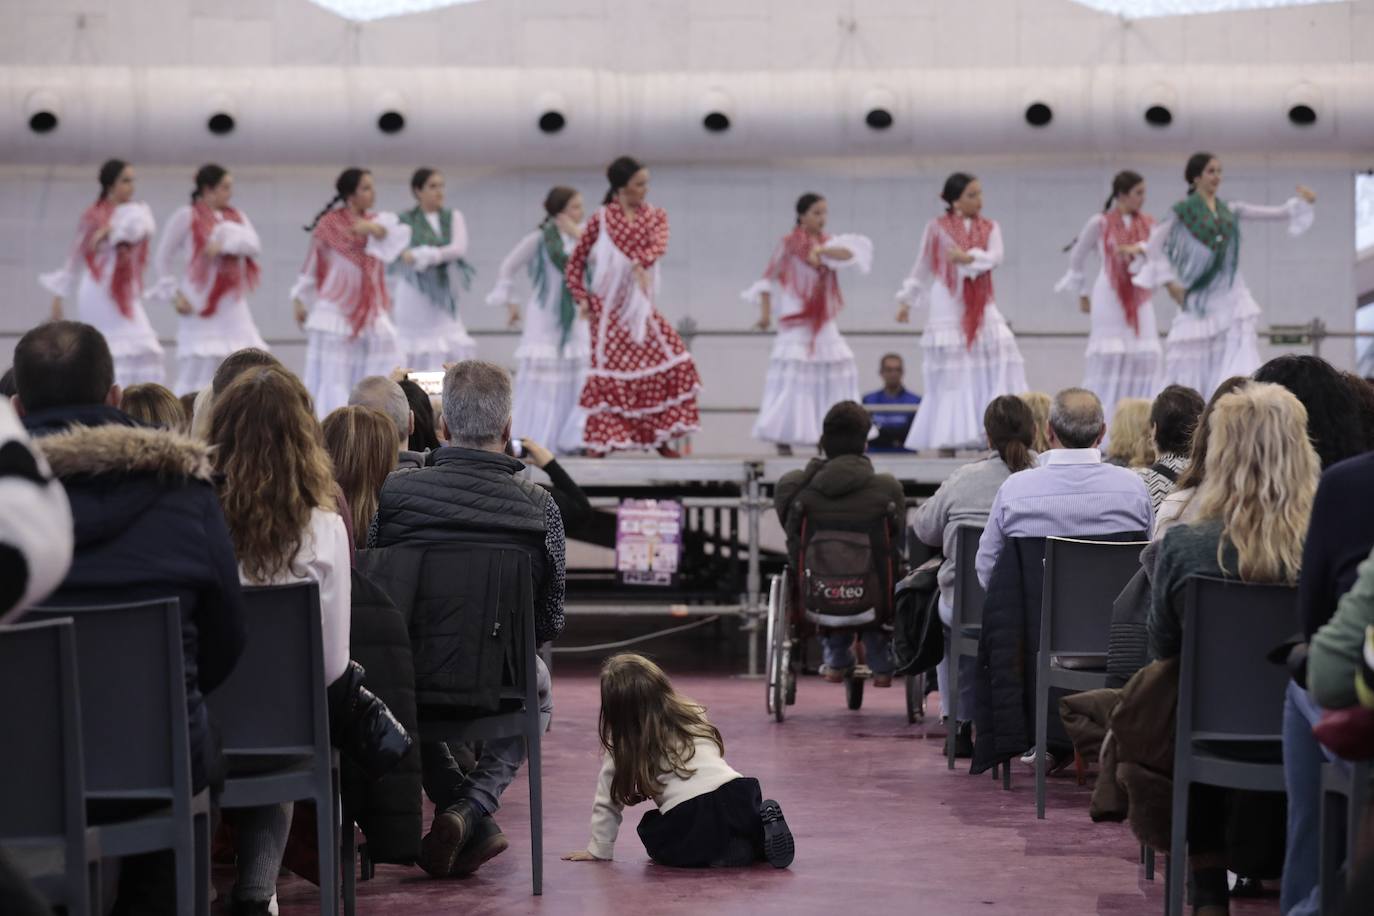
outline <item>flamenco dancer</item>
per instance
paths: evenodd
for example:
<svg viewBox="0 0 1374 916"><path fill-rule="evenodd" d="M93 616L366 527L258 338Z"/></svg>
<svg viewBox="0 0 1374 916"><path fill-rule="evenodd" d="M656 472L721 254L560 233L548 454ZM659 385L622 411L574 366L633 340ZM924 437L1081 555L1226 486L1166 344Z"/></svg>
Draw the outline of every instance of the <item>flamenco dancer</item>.
<svg viewBox="0 0 1374 916"><path fill-rule="evenodd" d="M669 230L666 212L645 202L650 179L648 169L631 157L620 157L606 170L610 186L601 208L592 214L565 269L569 289L591 324L591 366L579 402L586 414L585 449L598 457L617 450L657 450L666 457L678 457L669 441L700 429L697 399L701 378L681 338L655 307L659 285L658 261L666 252Z"/></svg>
<svg viewBox="0 0 1374 916"><path fill-rule="evenodd" d="M826 199L815 193L805 193L796 201L796 227L779 242L761 279L742 294L745 301L762 307L757 329L766 330L770 324L774 296L779 304L778 330L772 350L760 412L752 431L755 438L776 444L781 454L790 454L792 444L815 446L820 440L822 421L829 408L840 401L859 401L860 393L853 353L839 332L836 317L844 305L836 270L850 265L867 274L872 264L872 242L862 235L830 236L824 232L828 210Z"/></svg>
<svg viewBox="0 0 1374 916"><path fill-rule="evenodd" d="M219 364L231 353L244 348L267 348L254 322L246 297L257 285L260 271L255 259L260 253L260 240L248 217L230 205L233 189L233 175L217 164L206 164L197 171L190 204L174 212L165 227L154 260L159 279L153 294L171 302L180 317L177 335L177 374L175 390L178 395L193 393L209 385Z"/></svg>
<svg viewBox="0 0 1374 916"><path fill-rule="evenodd" d="M501 263L497 284L486 300L489 305L507 307L512 328L522 321L520 305L514 301L512 289L517 273L526 271L533 289L525 305L522 334L515 353L516 365L512 434L543 444L562 454L582 449L585 414L577 407L589 366L591 346L588 322L580 316L564 276L566 265L581 236L585 212L581 194L569 187L552 187L544 201L545 218L535 230L524 236Z"/></svg>
<svg viewBox="0 0 1374 916"><path fill-rule="evenodd" d="M403 366L418 370L440 370L446 363L475 358L478 348L460 318L455 280L468 290L474 271L463 258L468 246L468 234L462 212L444 207L445 183L443 175L435 169L419 167L413 174L410 186L418 204L398 217L410 230L410 245L388 269L397 279L394 289L397 344Z"/></svg>
<svg viewBox="0 0 1374 916"><path fill-rule="evenodd" d="M66 263L58 270L40 275L39 283L54 295L51 308L54 321L63 318L63 301L75 292L78 319L97 328L107 341L113 357L116 383L121 386L164 381L163 350L142 306L144 272L156 223L148 204L134 201L135 179L132 167L121 159L106 160L99 171L100 195L80 218L75 242Z"/></svg>
<svg viewBox="0 0 1374 916"><path fill-rule="evenodd" d="M1077 292L1082 312L1090 314L1091 328L1086 354L1083 387L1098 394L1108 421L1120 399L1154 397L1162 354L1150 291L1134 285L1132 271L1143 266L1145 250L1155 220L1143 211L1146 188L1143 177L1130 170L1117 173L1103 211L1090 217L1069 249L1069 270L1055 285L1055 292ZM1101 266L1094 281L1089 282L1088 262L1095 250L1101 257Z"/></svg>
<svg viewBox="0 0 1374 916"><path fill-rule="evenodd" d="M1315 193L1299 184L1295 196L1280 206L1262 206L1239 202L1228 203L1217 197L1223 174L1220 159L1208 152L1199 152L1188 159L1184 174L1189 193L1155 227L1147 245L1146 264L1135 276L1135 284L1148 290L1163 285L1180 308L1167 336L1162 384L1181 384L1208 396L1224 380L1234 375L1250 375L1260 366L1257 327L1261 312L1239 271L1240 227L1241 220L1288 220L1289 236L1299 236L1314 222Z"/></svg>
<svg viewBox="0 0 1374 916"><path fill-rule="evenodd" d="M897 295L899 322L908 322L912 306L930 308L922 339L924 392L922 402L904 445L909 450L979 446L983 441L982 417L988 403L1000 395L1027 391L1023 360L1011 331L994 301L992 271L1002 262L1004 251L999 224L982 216L981 182L971 174L956 172L948 177L941 193L947 212L926 224L917 261Z"/></svg>
<svg viewBox="0 0 1374 916"><path fill-rule="evenodd" d="M343 170L335 182L336 193L306 229L313 234L307 258L290 295L298 324L307 332L307 351L303 381L311 393L319 418L346 404L353 385L368 375L388 375L400 362L385 281L385 267L410 244L409 230L392 214L372 213L375 191L371 172L360 167Z"/></svg>

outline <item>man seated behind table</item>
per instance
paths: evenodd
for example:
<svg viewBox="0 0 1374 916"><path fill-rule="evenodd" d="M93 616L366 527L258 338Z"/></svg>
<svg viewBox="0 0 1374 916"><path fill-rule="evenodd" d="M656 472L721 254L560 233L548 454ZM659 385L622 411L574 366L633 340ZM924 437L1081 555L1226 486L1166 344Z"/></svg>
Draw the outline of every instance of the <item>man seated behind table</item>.
<svg viewBox="0 0 1374 916"><path fill-rule="evenodd" d="M909 405L916 406L921 403L921 396L908 390L903 386L904 366L902 357L895 353L888 353L880 359L880 376L883 381L883 388L865 394L862 399L864 405L869 408L878 434L869 444L869 450L874 452L905 451L904 443L915 417L914 411L881 411L873 408L887 404Z"/></svg>

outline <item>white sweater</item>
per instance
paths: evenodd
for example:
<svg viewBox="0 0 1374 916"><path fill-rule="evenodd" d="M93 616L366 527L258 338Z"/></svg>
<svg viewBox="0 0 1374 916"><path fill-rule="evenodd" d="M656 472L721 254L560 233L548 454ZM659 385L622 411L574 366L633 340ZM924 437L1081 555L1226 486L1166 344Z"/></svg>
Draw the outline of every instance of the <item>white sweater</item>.
<svg viewBox="0 0 1374 916"><path fill-rule="evenodd" d="M279 585L310 581L318 582L322 620L325 684L331 684L343 674L349 660L351 613L351 548L342 518L336 512L315 508L312 512L310 523L287 573L269 582L253 582L248 579L240 567L240 580L245 585Z"/></svg>
<svg viewBox="0 0 1374 916"><path fill-rule="evenodd" d="M695 772L685 779L670 771L665 772L657 778L663 789L661 795L654 800L660 812L666 814L679 804L714 791L721 786L742 776L725 762L714 742L709 739L699 738L694 741L695 754L686 766ZM612 756L608 752L603 758L591 821L591 839L586 850L599 859L612 860L615 842L622 819L623 806L612 801L610 791L615 769Z"/></svg>

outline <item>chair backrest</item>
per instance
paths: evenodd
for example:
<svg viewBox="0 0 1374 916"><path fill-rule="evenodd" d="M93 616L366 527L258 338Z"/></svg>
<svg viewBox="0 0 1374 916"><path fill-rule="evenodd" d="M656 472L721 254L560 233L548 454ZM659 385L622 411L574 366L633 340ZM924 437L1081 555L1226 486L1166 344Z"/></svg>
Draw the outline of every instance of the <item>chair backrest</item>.
<svg viewBox="0 0 1374 916"><path fill-rule="evenodd" d="M983 527L972 525L960 525L956 531L955 550L955 576L953 594L952 623L965 626L981 624L985 592L978 580L975 564Z"/></svg>
<svg viewBox="0 0 1374 916"><path fill-rule="evenodd" d="M1042 600L1040 651L1049 654L1107 654L1113 602L1140 567L1139 555L1149 542L1117 542L1048 537L1046 543Z"/></svg>
<svg viewBox="0 0 1374 916"><path fill-rule="evenodd" d="M133 603L77 607L45 607L30 611L27 619L72 619L79 667L87 794L108 796L133 795L189 802L191 794L191 771L184 660L179 603L174 597Z"/></svg>
<svg viewBox="0 0 1374 916"><path fill-rule="evenodd" d="M1295 620L1296 588L1282 585L1252 584L1206 577L1191 577L1186 580L1179 690L1178 735L1192 735L1193 739L1247 741L1280 739L1284 696L1289 677L1287 668L1267 661L1268 651L1290 637Z"/></svg>
<svg viewBox="0 0 1374 916"><path fill-rule="evenodd" d="M329 753L328 708L324 670L321 612L317 582L306 582L287 585L244 588L245 648L232 674L206 699L218 725L225 752L299 755Z"/></svg>
<svg viewBox="0 0 1374 916"><path fill-rule="evenodd" d="M86 824L80 704L75 633L70 619L0 626L0 694L8 698L0 707L0 733L6 737L0 765L0 846L66 838L66 861L71 864L84 858Z"/></svg>

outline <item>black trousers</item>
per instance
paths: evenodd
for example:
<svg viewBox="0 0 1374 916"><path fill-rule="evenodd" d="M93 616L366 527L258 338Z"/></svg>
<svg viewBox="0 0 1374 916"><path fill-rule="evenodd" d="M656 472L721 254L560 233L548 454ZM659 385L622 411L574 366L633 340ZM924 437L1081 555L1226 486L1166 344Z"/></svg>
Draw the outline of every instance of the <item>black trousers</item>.
<svg viewBox="0 0 1374 916"><path fill-rule="evenodd" d="M748 777L741 777L726 783L711 792L681 803L665 814L657 810L646 812L638 827L638 833L650 857L659 864L677 867L746 866L763 859L763 833L760 811L762 800L758 780Z"/></svg>

